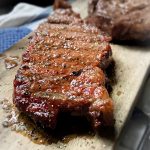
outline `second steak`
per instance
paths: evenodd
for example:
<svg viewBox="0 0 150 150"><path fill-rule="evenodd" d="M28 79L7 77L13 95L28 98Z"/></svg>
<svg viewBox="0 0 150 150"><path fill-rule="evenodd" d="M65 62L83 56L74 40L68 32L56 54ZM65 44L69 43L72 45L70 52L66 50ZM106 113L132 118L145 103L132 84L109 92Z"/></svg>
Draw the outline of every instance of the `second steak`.
<svg viewBox="0 0 150 150"><path fill-rule="evenodd" d="M89 0L89 16L86 20L88 24L89 23L95 25L99 28L106 32L111 36L113 40L136 40L141 41L150 40L150 20L149 16L150 12L150 1L148 0L120 0Z"/></svg>

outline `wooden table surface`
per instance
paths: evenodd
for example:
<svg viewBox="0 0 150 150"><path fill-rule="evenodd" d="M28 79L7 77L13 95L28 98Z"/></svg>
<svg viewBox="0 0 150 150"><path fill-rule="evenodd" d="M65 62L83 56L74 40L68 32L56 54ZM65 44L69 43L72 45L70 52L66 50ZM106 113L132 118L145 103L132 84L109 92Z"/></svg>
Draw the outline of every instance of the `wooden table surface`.
<svg viewBox="0 0 150 150"><path fill-rule="evenodd" d="M144 80L149 69L150 61L150 47L138 46L134 46L111 44L113 52L113 57L115 61L115 68L117 83L113 87L112 97L114 101L115 109L114 113L116 121L115 124L115 139L118 137L136 101L136 97ZM66 143L61 142L44 145L45 144L36 144L32 142L29 138L22 135L13 131L9 128L4 128L2 125L5 115L3 110L0 104L0 150L54 150L58 149L75 150L89 150L93 149L100 150L104 150L102 149L109 150L114 148L115 142L112 138L105 136L100 135L102 134L97 134L90 137L86 134L81 136L77 136L71 139ZM5 68L3 57L0 61L0 101L3 101L3 99L8 99L12 103L13 84L13 80L17 70L19 66L9 70ZM21 61L21 56L24 49L20 49L20 47L24 47L28 41L26 37L4 53L6 57L13 56L19 56L19 65ZM85 17L87 13L87 0L78 1L73 4L74 10L81 12L83 17Z"/></svg>

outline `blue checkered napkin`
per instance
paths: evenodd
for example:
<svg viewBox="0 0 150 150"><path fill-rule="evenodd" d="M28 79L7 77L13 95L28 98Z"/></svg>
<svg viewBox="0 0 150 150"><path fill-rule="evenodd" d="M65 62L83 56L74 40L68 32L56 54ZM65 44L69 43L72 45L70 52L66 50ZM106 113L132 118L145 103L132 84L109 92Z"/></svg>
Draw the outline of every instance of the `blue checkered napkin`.
<svg viewBox="0 0 150 150"><path fill-rule="evenodd" d="M25 27L17 27L19 28L14 28L0 29L0 53L4 52L6 50L16 43L21 39L31 32L31 30Z"/></svg>

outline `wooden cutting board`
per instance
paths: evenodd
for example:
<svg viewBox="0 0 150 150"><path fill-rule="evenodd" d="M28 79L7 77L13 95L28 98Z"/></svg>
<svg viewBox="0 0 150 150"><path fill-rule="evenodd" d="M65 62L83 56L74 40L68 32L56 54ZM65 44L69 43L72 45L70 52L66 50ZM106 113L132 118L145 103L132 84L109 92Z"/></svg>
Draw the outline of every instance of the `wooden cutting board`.
<svg viewBox="0 0 150 150"><path fill-rule="evenodd" d="M114 113L116 121L115 124L115 139L117 139L132 109L136 101L136 97L144 80L149 69L150 61L150 47L146 46L147 47L141 46L134 46L111 44L113 52L113 57L115 61L115 68L117 83L113 87L112 97L114 101L115 108ZM59 141L55 143L44 145L46 144L36 144L31 141L28 137L26 137L19 133L10 130L10 128L3 128L2 124L5 114L0 104L0 150L50 150L54 149L55 150L59 149L74 150L89 150L94 149L99 150L103 150L103 149L107 150L113 149L116 140L112 140L109 136L104 136L100 134L100 133L89 137L86 133L81 136L76 136L72 138L66 143ZM19 65L16 67L9 70L5 68L4 58L0 57L0 102L7 98L11 103L12 101L13 85L13 81L17 70ZM6 57L13 56L19 56L18 63L20 65L22 52L24 51L23 47L27 45L28 38L25 38L19 42L4 53ZM85 17L87 13L87 0L79 1L73 3L74 10L80 12L82 15L82 17Z"/></svg>

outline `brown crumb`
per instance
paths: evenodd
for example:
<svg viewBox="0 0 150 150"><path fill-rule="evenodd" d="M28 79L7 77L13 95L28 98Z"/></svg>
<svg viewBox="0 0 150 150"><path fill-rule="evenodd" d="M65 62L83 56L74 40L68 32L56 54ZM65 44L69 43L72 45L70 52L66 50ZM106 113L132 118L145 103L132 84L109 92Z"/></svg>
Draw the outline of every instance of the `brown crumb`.
<svg viewBox="0 0 150 150"><path fill-rule="evenodd" d="M6 58L4 62L5 64L5 68L7 69L11 69L19 65L18 64L15 60L14 60Z"/></svg>
<svg viewBox="0 0 150 150"><path fill-rule="evenodd" d="M91 149L95 149L95 146L91 146Z"/></svg>
<svg viewBox="0 0 150 150"><path fill-rule="evenodd" d="M123 93L120 91L118 91L117 94L119 96Z"/></svg>

